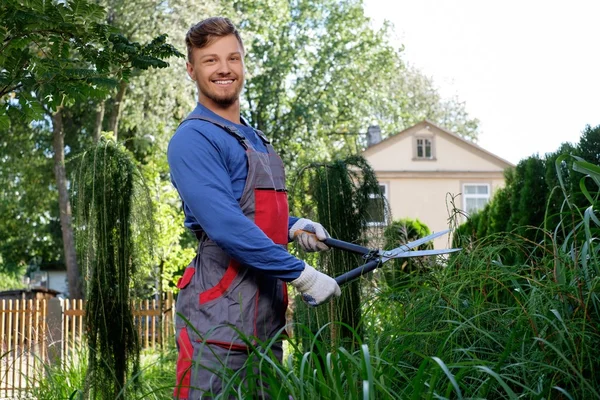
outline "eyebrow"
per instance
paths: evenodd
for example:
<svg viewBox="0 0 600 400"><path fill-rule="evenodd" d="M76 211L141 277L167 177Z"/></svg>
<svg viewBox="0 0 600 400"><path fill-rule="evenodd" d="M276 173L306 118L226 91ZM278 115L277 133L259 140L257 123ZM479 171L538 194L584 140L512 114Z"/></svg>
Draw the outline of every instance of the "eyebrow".
<svg viewBox="0 0 600 400"><path fill-rule="evenodd" d="M207 57L214 57L218 58L218 55L216 54L207 54L202 56L201 55L201 59L203 59ZM240 55L241 57L241 52L237 51L229 54L228 56L235 55Z"/></svg>

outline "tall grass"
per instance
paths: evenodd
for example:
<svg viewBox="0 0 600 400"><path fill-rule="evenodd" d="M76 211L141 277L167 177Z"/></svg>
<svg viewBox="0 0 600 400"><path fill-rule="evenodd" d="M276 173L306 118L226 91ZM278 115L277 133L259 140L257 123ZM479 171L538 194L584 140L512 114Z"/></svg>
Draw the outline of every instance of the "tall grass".
<svg viewBox="0 0 600 400"><path fill-rule="evenodd" d="M143 351L141 355L141 362L140 371L126 382L125 387L116 395L115 399L138 399L159 400L171 398L175 381L175 368L176 352L172 342L167 350L161 351ZM44 364L44 378L31 383L30 395L39 400L59 400L72 399L77 400L86 398L85 394L86 376L88 372L88 350L84 347L77 347L75 352L59 364Z"/></svg>

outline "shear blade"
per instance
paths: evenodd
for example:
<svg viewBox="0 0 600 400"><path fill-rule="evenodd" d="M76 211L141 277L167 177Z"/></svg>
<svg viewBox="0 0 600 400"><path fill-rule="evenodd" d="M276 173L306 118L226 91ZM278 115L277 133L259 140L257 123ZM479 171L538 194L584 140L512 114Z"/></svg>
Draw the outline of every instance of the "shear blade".
<svg viewBox="0 0 600 400"><path fill-rule="evenodd" d="M409 251L411 249L419 246L430 241L446 234L451 230L447 229L424 237L420 239L404 244L394 249L387 251L381 253L382 257L386 257L393 258L398 254Z"/></svg>
<svg viewBox="0 0 600 400"><path fill-rule="evenodd" d="M384 262L390 259L399 258L404 258L426 256L448 254L457 252L463 249L459 248L452 248L454 249L430 250L403 251L404 250L393 253L394 252L386 252L382 257L382 261Z"/></svg>
<svg viewBox="0 0 600 400"><path fill-rule="evenodd" d="M461 250L461 248L434 250L409 250L419 246L430 241L446 234L451 230L447 229L424 237L420 239L404 244L392 250L381 253L383 263L384 262L393 258L403 258L425 256L447 254L456 252Z"/></svg>

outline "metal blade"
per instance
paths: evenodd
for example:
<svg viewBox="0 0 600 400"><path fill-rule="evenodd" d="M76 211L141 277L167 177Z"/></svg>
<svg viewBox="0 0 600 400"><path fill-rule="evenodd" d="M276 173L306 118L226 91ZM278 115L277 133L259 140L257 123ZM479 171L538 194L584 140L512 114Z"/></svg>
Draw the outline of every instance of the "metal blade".
<svg viewBox="0 0 600 400"><path fill-rule="evenodd" d="M453 253L462 250L461 248L451 248L453 249L429 250L404 251L400 251L396 254L392 255L386 255L381 258L382 262L388 261L389 259L415 257L436 255L447 254Z"/></svg>
<svg viewBox="0 0 600 400"><path fill-rule="evenodd" d="M420 239L404 244L394 249L388 251L384 251L380 253L382 257L394 258L401 253L406 252L415 247L417 247L434 239L438 237L442 236L446 234L451 230L447 229L424 237Z"/></svg>

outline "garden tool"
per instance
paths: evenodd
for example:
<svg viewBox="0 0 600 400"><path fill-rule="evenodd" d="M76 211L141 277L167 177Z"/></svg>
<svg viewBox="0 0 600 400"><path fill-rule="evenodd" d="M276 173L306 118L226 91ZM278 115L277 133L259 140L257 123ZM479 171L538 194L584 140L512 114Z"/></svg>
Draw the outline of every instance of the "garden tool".
<svg viewBox="0 0 600 400"><path fill-rule="evenodd" d="M371 249L366 247L332 238L326 238L323 241L327 246L340 249L354 253L361 254L366 261L365 264L343 274L335 278L339 286L349 282L377 268L390 259L426 256L446 254L453 253L461 250L461 248L457 248L434 250L410 250L434 239L446 234L450 230L445 230L424 237L420 239L404 244L394 249L390 250Z"/></svg>

